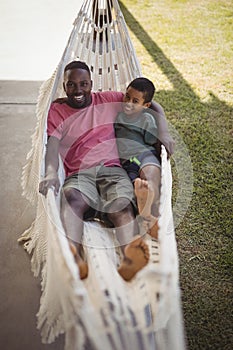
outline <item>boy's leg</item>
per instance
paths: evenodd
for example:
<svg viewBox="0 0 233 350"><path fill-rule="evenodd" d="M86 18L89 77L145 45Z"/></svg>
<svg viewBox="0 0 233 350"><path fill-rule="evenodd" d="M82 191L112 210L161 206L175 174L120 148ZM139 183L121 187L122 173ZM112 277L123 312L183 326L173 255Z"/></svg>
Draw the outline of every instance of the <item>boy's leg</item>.
<svg viewBox="0 0 233 350"><path fill-rule="evenodd" d="M161 172L160 168L154 165L145 165L140 172L140 177L142 180L146 180L148 183L148 197L149 195L148 201L151 202L151 212L150 214L156 217L158 217L159 213L159 204L160 196L161 176ZM153 195L153 199L151 198Z"/></svg>
<svg viewBox="0 0 233 350"><path fill-rule="evenodd" d="M139 214L145 219L145 223L149 234L153 237L157 239L158 237L158 227L159 205L160 195L161 173L160 168L156 166L152 165L148 165L143 167L140 173L140 178L136 179L134 183L135 189L135 194L137 199Z"/></svg>

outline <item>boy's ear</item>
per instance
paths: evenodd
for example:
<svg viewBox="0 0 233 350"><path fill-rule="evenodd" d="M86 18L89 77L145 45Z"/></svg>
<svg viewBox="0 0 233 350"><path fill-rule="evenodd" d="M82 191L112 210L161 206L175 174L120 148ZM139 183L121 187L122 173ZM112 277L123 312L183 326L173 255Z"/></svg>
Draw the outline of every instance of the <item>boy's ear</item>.
<svg viewBox="0 0 233 350"><path fill-rule="evenodd" d="M146 108L150 108L151 104L151 102L146 102L148 103L144 103L144 107Z"/></svg>

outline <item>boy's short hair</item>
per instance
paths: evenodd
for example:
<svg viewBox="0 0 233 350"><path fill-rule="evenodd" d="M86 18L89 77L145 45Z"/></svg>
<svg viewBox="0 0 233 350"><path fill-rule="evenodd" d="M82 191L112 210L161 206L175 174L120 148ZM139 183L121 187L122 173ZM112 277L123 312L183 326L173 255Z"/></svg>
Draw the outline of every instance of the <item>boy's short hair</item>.
<svg viewBox="0 0 233 350"><path fill-rule="evenodd" d="M155 87L153 83L153 82L148 79L143 77L140 77L135 79L128 85L127 90L130 86L131 87L138 91L143 92L145 103L151 102L153 98L155 91Z"/></svg>
<svg viewBox="0 0 233 350"><path fill-rule="evenodd" d="M81 69L86 70L89 74L90 75L91 75L90 70L88 66L85 62L79 61L73 61L69 63L68 63L65 68L64 71L65 72L69 70L76 69Z"/></svg>

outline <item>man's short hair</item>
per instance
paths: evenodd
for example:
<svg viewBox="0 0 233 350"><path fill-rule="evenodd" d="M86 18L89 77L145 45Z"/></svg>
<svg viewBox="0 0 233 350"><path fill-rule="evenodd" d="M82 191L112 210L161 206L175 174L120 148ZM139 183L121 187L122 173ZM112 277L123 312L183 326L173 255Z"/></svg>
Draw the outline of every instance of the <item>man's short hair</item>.
<svg viewBox="0 0 233 350"><path fill-rule="evenodd" d="M130 86L131 87L138 91L143 92L145 103L151 102L153 98L155 91L155 87L153 83L153 82L148 79L143 77L140 77L135 79L128 85L127 90Z"/></svg>
<svg viewBox="0 0 233 350"><path fill-rule="evenodd" d="M88 66L85 62L79 61L73 61L69 63L68 63L65 68L64 71L65 72L69 70L76 69L81 69L86 70L89 74L90 75L91 75L90 70Z"/></svg>

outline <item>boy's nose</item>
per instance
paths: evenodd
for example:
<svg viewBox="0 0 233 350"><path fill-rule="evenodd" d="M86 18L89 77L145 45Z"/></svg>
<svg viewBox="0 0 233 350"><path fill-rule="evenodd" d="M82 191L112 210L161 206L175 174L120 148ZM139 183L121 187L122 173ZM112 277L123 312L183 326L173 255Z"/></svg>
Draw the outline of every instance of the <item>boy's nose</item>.
<svg viewBox="0 0 233 350"><path fill-rule="evenodd" d="M133 103L130 101L125 104L129 107L132 107Z"/></svg>

